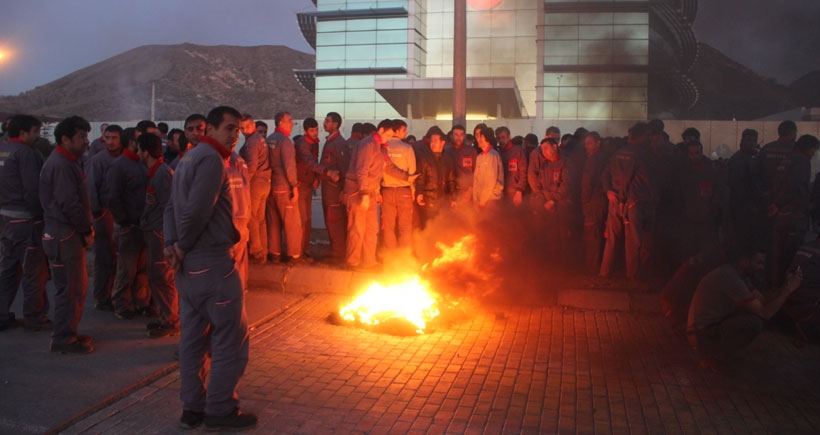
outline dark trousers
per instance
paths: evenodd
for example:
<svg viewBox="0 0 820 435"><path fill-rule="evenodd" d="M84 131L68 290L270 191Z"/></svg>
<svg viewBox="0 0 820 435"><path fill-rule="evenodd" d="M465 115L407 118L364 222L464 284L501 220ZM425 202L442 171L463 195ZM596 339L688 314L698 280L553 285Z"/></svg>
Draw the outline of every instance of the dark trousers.
<svg viewBox="0 0 820 435"><path fill-rule="evenodd" d="M115 280L112 292L112 300L115 310L119 312L145 308L150 306L150 294L148 287L146 268L146 253L144 237L141 230L135 226L120 228L118 242L118 257Z"/></svg>
<svg viewBox="0 0 820 435"><path fill-rule="evenodd" d="M200 412L218 416L226 415L238 406L237 385L248 363L249 347L248 329L244 306L244 293L232 258L228 252L221 254L202 255L190 251L184 260L182 270L176 275L180 299L181 333L179 345L180 394L184 410ZM209 376L207 360L209 352L211 360Z"/></svg>
<svg viewBox="0 0 820 435"><path fill-rule="evenodd" d="M378 217L376 199L375 195L370 195L370 204L366 210L362 205L361 196L358 192L347 198L347 235L346 258L347 264L353 267L361 266L366 267L374 266L376 262L376 251L378 239Z"/></svg>
<svg viewBox="0 0 820 435"><path fill-rule="evenodd" d="M774 216L772 223L773 228L772 233L772 245L770 278L773 286L778 287L784 282L786 271L791 263L797 251L804 242L805 237L809 227L809 220L807 216L788 214L790 215L778 214Z"/></svg>
<svg viewBox="0 0 820 435"><path fill-rule="evenodd" d="M95 255L94 260L94 274L93 295L97 301L103 301L111 299L112 290L116 272L116 260L117 248L114 230L114 221L110 211L106 210L102 215L94 219L93 224L95 235L95 241L93 247Z"/></svg>
<svg viewBox="0 0 820 435"><path fill-rule="evenodd" d="M607 207L606 201L601 200L599 201L592 201L583 205L582 209L584 219L583 236L585 251L585 267L587 272L593 274L597 274L600 269L603 248L605 240L604 235Z"/></svg>
<svg viewBox="0 0 820 435"><path fill-rule="evenodd" d="M606 240L599 274L606 277L612 276L619 251L619 246L623 242L625 231L624 225L627 218L625 211L625 206L616 201L608 201L608 210L605 228Z"/></svg>
<svg viewBox="0 0 820 435"><path fill-rule="evenodd" d="M717 362L727 362L736 357L738 353L747 347L762 331L765 325L761 318L748 312L742 312L731 316L719 323L695 332L689 332L688 337L690 344L702 358Z"/></svg>
<svg viewBox="0 0 820 435"><path fill-rule="evenodd" d="M255 178L250 181L251 212L251 218L248 225L249 230L250 254L256 257L264 258L268 251L268 242L266 216L266 206L271 187L269 178Z"/></svg>
<svg viewBox="0 0 820 435"><path fill-rule="evenodd" d="M282 233L284 229L286 248L286 254L292 257L297 257L301 256L302 234L301 221L299 213L298 201L291 201L289 190L282 192L271 192L268 197L266 210L268 231L268 247L269 253L276 255L282 255Z"/></svg>
<svg viewBox="0 0 820 435"><path fill-rule="evenodd" d="M341 193L338 187L325 182L322 186L322 200L325 223L330 241L331 257L337 260L345 259L347 232L347 214L345 205L341 203L340 197Z"/></svg>
<svg viewBox="0 0 820 435"><path fill-rule="evenodd" d="M0 321L11 321L10 309L21 283L23 291L23 315L27 324L35 324L47 318L49 307L49 303L45 288L48 277L47 262L42 246L43 221L35 221L31 219L16 219L0 216L0 275Z"/></svg>
<svg viewBox="0 0 820 435"><path fill-rule="evenodd" d="M406 187L383 187L381 191L383 200L381 207L381 220L383 227L383 237L384 247L389 250L400 248L410 248L412 244L413 198L410 186Z"/></svg>
<svg viewBox="0 0 820 435"><path fill-rule="evenodd" d="M312 224L312 198L313 190L309 188L307 189L299 188L299 213L301 222L302 234L302 247L301 251L304 253L308 250L310 243Z"/></svg>
<svg viewBox="0 0 820 435"><path fill-rule="evenodd" d="M249 268L249 253L248 248L249 234L247 221L243 219L236 219L235 224L240 236L240 240L232 249L232 256L235 262L236 268L239 274L243 290L247 289Z"/></svg>
<svg viewBox="0 0 820 435"><path fill-rule="evenodd" d="M51 266L52 278L56 290L55 297L54 325L52 338L54 343L71 343L77 338L78 325L82 316L88 282L86 266L85 250L81 235L75 231L62 235L58 232L50 233L47 229L43 237L43 247Z"/></svg>
<svg viewBox="0 0 820 435"><path fill-rule="evenodd" d="M653 241L655 220L654 219L654 205L643 203L637 203L635 204L630 204L627 210L628 220L625 226L625 250L627 278L645 280L647 272L647 265L649 264L653 251Z"/></svg>
<svg viewBox="0 0 820 435"><path fill-rule="evenodd" d="M151 297L159 312L160 318L164 324L172 326L179 326L179 309L178 296L174 278L174 273L164 256L165 245L163 232L159 230L143 231L147 261L147 270L148 282L151 293Z"/></svg>

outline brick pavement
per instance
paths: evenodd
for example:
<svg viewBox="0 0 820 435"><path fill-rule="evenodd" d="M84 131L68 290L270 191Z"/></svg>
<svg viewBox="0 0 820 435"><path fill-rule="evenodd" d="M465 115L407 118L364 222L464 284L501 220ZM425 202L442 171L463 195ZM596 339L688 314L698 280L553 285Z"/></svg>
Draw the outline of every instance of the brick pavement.
<svg viewBox="0 0 820 435"><path fill-rule="evenodd" d="M812 346L799 346L790 338L767 331L753 344L751 360L731 378L698 369L683 340L667 331L659 315L565 309L558 307L511 307L479 309L459 323L424 336L395 337L328 323L327 315L338 308L342 295L314 293L256 330L251 341L251 362L239 388L243 409L258 413L261 422L254 433L594 433L820 433L820 350ZM174 372L68 428L64 433L186 433L175 426L180 413L177 376Z"/></svg>

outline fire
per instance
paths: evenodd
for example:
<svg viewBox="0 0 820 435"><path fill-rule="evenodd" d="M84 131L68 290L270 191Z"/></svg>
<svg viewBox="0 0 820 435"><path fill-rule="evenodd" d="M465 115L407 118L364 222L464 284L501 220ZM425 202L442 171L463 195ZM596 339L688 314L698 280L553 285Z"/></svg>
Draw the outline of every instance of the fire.
<svg viewBox="0 0 820 435"><path fill-rule="evenodd" d="M421 334L425 332L429 322L441 314L437 304L442 298L430 288L430 284L416 273L392 284L384 285L374 281L367 290L338 312L341 319L348 322L357 322L370 326L376 326L390 320L401 319L410 323L416 328L416 333ZM441 251L441 255L422 267L422 271L437 269L445 265L468 265L473 261L477 243L475 235L468 235L450 246L437 242L436 247Z"/></svg>
<svg viewBox="0 0 820 435"><path fill-rule="evenodd" d="M437 296L429 290L429 284L421 279L417 274L405 281L390 285L384 286L374 281L366 292L361 295L348 305L340 310L341 318L352 323L357 321L367 325L375 326L391 319L403 319L413 324L419 334L424 333L428 321L439 315L439 311L436 305Z"/></svg>

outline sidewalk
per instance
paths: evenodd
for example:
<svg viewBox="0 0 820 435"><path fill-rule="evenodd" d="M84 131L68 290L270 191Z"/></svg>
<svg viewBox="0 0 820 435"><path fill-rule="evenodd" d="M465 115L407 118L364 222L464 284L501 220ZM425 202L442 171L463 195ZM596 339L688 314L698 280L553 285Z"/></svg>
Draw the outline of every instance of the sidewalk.
<svg viewBox="0 0 820 435"><path fill-rule="evenodd" d="M252 331L250 363L238 389L244 410L259 414L260 424L252 433L590 433L594 432L643 433L819 433L820 425L820 348L799 345L792 338L766 331L750 348L748 362L733 376L718 375L698 368L684 340L668 332L659 314L605 310L583 310L554 306L474 306L462 321L423 336L396 337L328 323L327 319L368 277L319 267L286 268L267 266L256 270L248 307L261 288L275 288L285 281L286 295L301 294ZM181 409L178 397L179 377L175 369L63 429L66 434L120 433L190 433L176 428ZM347 277L346 286L339 285L338 273Z"/></svg>

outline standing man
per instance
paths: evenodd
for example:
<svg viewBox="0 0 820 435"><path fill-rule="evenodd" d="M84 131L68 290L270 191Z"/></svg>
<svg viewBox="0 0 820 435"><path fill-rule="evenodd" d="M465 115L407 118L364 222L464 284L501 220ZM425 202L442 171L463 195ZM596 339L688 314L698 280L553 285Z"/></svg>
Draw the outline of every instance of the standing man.
<svg viewBox="0 0 820 435"><path fill-rule="evenodd" d="M122 154L123 150L121 139L133 140L133 128L126 137L122 128L117 124L108 126L104 134L106 143L104 152L97 153L86 163L86 180L90 201L95 235L94 254L94 284L93 293L96 300L95 309L102 311L115 311L111 298L116 269L116 257L117 251L114 230L114 218L102 198L107 172L113 161Z"/></svg>
<svg viewBox="0 0 820 435"><path fill-rule="evenodd" d="M257 416L239 411L236 388L248 362L249 339L244 304L244 294L231 252L240 237L233 223L233 209L227 161L238 139L241 114L236 109L222 106L209 111L205 137L181 162L173 179L171 198L164 215L166 257L175 271L180 302L181 332L179 351L180 379L180 397L183 403L183 412L178 425L189 430L203 423L209 430L250 428L257 424ZM205 360L211 354L210 374Z"/></svg>
<svg viewBox="0 0 820 435"><path fill-rule="evenodd" d="M347 217L345 206L341 201L342 187L340 181L346 176L350 160L350 151L344 138L339 131L342 121L341 116L335 112L329 112L323 122L324 131L328 134L322 151L321 164L330 171L335 171L339 173L339 179L334 180L327 177L321 177L321 189L324 218L330 241L330 261L343 261L345 257L347 224Z"/></svg>
<svg viewBox="0 0 820 435"><path fill-rule="evenodd" d="M599 134L594 131L586 135L584 142L586 157L582 173L581 196L582 212L584 220L583 235L585 250L585 263L587 273L595 275L599 270L604 241L604 230L607 208L607 198L601 183L601 175L608 160L608 156L601 149L601 139Z"/></svg>
<svg viewBox="0 0 820 435"><path fill-rule="evenodd" d="M486 209L493 206L502 198L504 187L504 174L503 165L499 154L492 145L491 140L494 136L492 128L485 126L477 130L476 139L481 152L476 159L476 167L473 181L472 196L472 200L475 206L479 209Z"/></svg>
<svg viewBox="0 0 820 435"><path fill-rule="evenodd" d="M118 258L112 296L115 314L119 318L125 320L131 319L140 314L150 317L153 313L147 279L145 242L139 225L145 203L148 168L139 159L137 141L128 138L121 155L112 162L106 174L105 183L102 192L102 199L111 211L118 232L117 251Z"/></svg>
<svg viewBox="0 0 820 435"><path fill-rule="evenodd" d="M523 201L523 194L527 187L528 182L527 177L527 171L528 167L526 154L521 146L513 144L509 129L505 126L496 128L495 132L504 169L505 188L504 189L505 197L516 207L520 206Z"/></svg>
<svg viewBox="0 0 820 435"><path fill-rule="evenodd" d="M575 183L576 177L571 173L575 169L566 157L559 150L559 144L552 138L542 139L540 150L543 155L544 159L536 180L536 184L532 186L533 194L531 200L533 204L533 209L538 215L543 216L544 230L547 234L550 241L550 253L553 257L560 258L562 263L567 266L573 266L576 250L571 243L573 224L575 220L576 198L578 187Z"/></svg>
<svg viewBox="0 0 820 435"><path fill-rule="evenodd" d="M759 237L756 236L765 232L765 221L764 208L762 204L762 191L760 180L758 162L756 158L758 141L758 131L751 129L745 129L742 133L739 149L729 160L727 165L729 194L729 213L732 231L732 241L735 246L751 248L748 244Z"/></svg>
<svg viewBox="0 0 820 435"><path fill-rule="evenodd" d="M250 213L248 225L249 233L249 241L250 261L256 264L261 264L266 261L267 247L267 229L265 208L271 187L271 171L269 163L269 154L265 136L259 131L250 114L244 114L241 121L240 128L245 140L244 146L240 151L240 155L247 164L250 187Z"/></svg>
<svg viewBox="0 0 820 435"><path fill-rule="evenodd" d="M85 257L85 249L93 244L94 237L88 192L79 160L89 146L88 134L91 129L89 123L81 117L73 116L62 120L56 127L54 133L57 146L44 165L40 174L39 195L44 214L43 247L50 263L55 292L54 328L51 344L51 352L88 354L93 351L92 337L78 334L77 328L82 316L88 281Z"/></svg>
<svg viewBox="0 0 820 435"><path fill-rule="evenodd" d="M415 180L416 168L415 154L412 147L403 141L407 133L407 124L401 120L393 120L394 137L387 141L387 145L384 149L386 166L381 183L381 193L383 201L381 207L381 218L384 248L389 251L399 248L410 249L412 242L413 199L414 195L411 186Z"/></svg>
<svg viewBox="0 0 820 435"><path fill-rule="evenodd" d="M282 244L282 233L284 229L287 254L293 260L299 260L302 253L302 230L298 204L299 198L299 193L296 163L296 153L294 145L290 138L294 123L289 112L280 112L275 115L275 131L267 139L271 172L271 191L267 201L268 249L272 262L281 261L284 257L281 252Z"/></svg>
<svg viewBox="0 0 820 435"><path fill-rule="evenodd" d="M268 128L268 124L263 121L259 120L255 122L255 123L257 130L263 138L267 138Z"/></svg>
<svg viewBox="0 0 820 435"><path fill-rule="evenodd" d="M105 134L106 130L109 125L108 123L103 123L100 127L100 137L93 140L89 146L88 150L85 156L86 161L90 160L95 155L99 152L106 148L107 143L105 139Z"/></svg>
<svg viewBox="0 0 820 435"><path fill-rule="evenodd" d="M181 141L180 144L179 153L175 159L168 164L172 169L176 169L176 166L188 150L200 142L202 136L205 134L206 120L204 116L200 114L192 114L186 118L184 128L185 146Z"/></svg>
<svg viewBox="0 0 820 435"><path fill-rule="evenodd" d="M249 266L248 250L250 214L251 206L250 188L247 163L234 150L229 158L229 162L228 169L232 196L234 224L240 236L240 240L234 245L232 252L241 280L243 290L247 289Z"/></svg>
<svg viewBox="0 0 820 435"><path fill-rule="evenodd" d="M52 325L48 317L49 303L45 288L48 277L46 259L42 249L43 213L39 198L39 175L44 162L41 154L33 147L40 135L41 122L31 115L14 115L8 125L9 140L0 144L0 331L18 325L14 314L10 309L22 280L24 328L35 331L50 329Z"/></svg>
<svg viewBox="0 0 820 435"><path fill-rule="evenodd" d="M473 181L473 177L476 166L477 152L473 146L465 144L466 134L465 126L459 125L454 125L451 132L452 146L452 152L456 165L456 190L455 195L456 203L463 203L471 201L472 197Z"/></svg>
<svg viewBox="0 0 820 435"><path fill-rule="evenodd" d="M353 152L350 163L350 167L346 175L344 194L348 218L346 260L349 267L354 268L372 269L376 267L376 250L378 238L378 223L377 206L380 201L380 194L379 190L384 171L385 161L382 149L394 135L393 122L388 119L380 121L375 133L360 140Z"/></svg>
<svg viewBox="0 0 820 435"><path fill-rule="evenodd" d="M184 140L184 132L180 129L175 128L170 130L168 134L167 141L167 146L163 154L163 158L165 162L170 162L174 160L180 151L181 145Z"/></svg>
<svg viewBox="0 0 820 435"><path fill-rule="evenodd" d="M417 142L417 165L419 176L416 180L416 202L419 206L420 221L421 229L425 229L428 223L438 216L442 209L451 207L455 188L455 165L450 154L444 152L444 133L439 129L432 130L425 139Z"/></svg>
<svg viewBox="0 0 820 435"><path fill-rule="evenodd" d="M339 171L330 171L323 165L318 163L319 149L319 137L318 122L313 118L306 118L303 123L303 129L304 135L295 143L297 176L299 188L299 214L301 219L302 235L302 254L309 257L307 250L309 246L312 226L312 201L313 191L318 187L320 175L339 182Z"/></svg>
<svg viewBox="0 0 820 435"><path fill-rule="evenodd" d="M793 152L797 138L798 131L796 124L792 121L789 120L781 122L778 126L778 139L763 146L758 155L760 170L761 181L764 194L770 194L775 182L777 169L781 162L789 157Z"/></svg>
<svg viewBox="0 0 820 435"><path fill-rule="evenodd" d="M138 139L139 155L141 161L148 168L144 207L140 222L146 252L148 281L152 299L158 310L159 319L147 324L148 336L155 338L179 334L179 313L178 296L174 280L173 271L164 256L165 247L163 229L164 210L170 198L173 171L163 162L161 138L151 134L144 134Z"/></svg>

